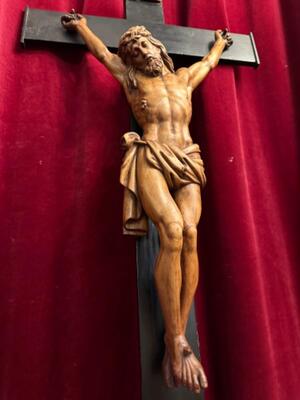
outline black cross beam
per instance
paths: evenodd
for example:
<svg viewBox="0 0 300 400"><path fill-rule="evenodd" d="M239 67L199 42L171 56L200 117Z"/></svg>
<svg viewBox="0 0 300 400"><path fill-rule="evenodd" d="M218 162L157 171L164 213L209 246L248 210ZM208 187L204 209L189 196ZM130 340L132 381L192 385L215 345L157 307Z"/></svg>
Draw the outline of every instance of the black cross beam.
<svg viewBox="0 0 300 400"><path fill-rule="evenodd" d="M85 16L88 20L89 25L95 34L99 36L110 49L117 49L120 37L129 27L139 24L143 24L152 32L153 36L160 40L166 47L169 54L174 55L178 55L191 56L201 58L206 55L214 41L214 31L210 30L170 25L164 24L163 10L161 2L155 2L132 0L126 0L126 9L127 19L120 19L92 16ZM67 31L60 25L60 17L64 14L57 12L36 9L26 8L24 14L24 19L21 40L24 46L33 41L60 43L78 45L85 45L79 35ZM255 66L259 65L259 59L252 32L248 35L243 34L231 33L234 44L221 55L221 61L226 62Z"/></svg>

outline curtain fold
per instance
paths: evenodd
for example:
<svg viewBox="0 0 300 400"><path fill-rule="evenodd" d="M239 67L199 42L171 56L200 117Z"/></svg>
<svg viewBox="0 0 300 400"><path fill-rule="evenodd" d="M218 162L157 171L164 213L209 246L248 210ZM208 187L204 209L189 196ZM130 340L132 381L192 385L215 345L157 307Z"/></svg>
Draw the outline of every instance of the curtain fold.
<svg viewBox="0 0 300 400"><path fill-rule="evenodd" d="M4 1L0 4L0 264L0 400L95 400L140 400L140 383L135 256L135 241L122 235L122 189L118 182L121 159L120 138L129 128L129 108L119 85L91 55L80 49L37 45L24 50L19 43L23 10L29 2L24 0ZM300 2L279 0L251 1L215 0L205 3L198 0L164 0L165 23L211 29L228 28L233 32L253 32L261 60L260 68L221 65L209 75L194 95L191 131L194 141L200 144L206 167L208 182L203 194L203 215L199 227L200 284L197 296L197 312L203 362L208 373L209 388L206 392L206 400L299 400L300 339L299 204L299 143L300 39L297 30L300 13ZM30 0L29 7L62 11L74 8L82 13L123 18L124 1L58 0L54 2Z"/></svg>

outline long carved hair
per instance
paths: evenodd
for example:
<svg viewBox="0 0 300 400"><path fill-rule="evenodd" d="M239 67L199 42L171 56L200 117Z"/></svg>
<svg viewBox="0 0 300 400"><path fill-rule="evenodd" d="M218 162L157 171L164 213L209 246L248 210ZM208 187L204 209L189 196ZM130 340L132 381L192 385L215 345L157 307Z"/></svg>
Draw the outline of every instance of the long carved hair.
<svg viewBox="0 0 300 400"><path fill-rule="evenodd" d="M128 45L133 41L141 37L145 37L151 44L160 49L162 60L165 65L169 70L170 72L175 73L174 65L172 60L168 54L166 49L164 45L158 40L153 37L150 31L149 31L143 26L135 26L130 28L121 36L119 44L118 53L119 56L127 67L127 75L126 79L127 81L127 85L129 89L137 89L137 82L135 77L136 73L136 68L132 65L128 59L131 54L131 46Z"/></svg>

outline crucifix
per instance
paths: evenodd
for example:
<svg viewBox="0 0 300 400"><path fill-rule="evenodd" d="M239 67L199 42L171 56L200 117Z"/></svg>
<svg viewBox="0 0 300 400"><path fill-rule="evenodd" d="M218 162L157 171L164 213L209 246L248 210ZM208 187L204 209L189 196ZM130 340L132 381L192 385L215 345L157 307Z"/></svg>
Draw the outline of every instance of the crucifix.
<svg viewBox="0 0 300 400"><path fill-rule="evenodd" d="M25 44L33 40L79 45L86 44L92 53L122 85L135 119L132 124L134 131L124 134L122 141L126 150L121 169L121 182L125 188L123 225L124 233L145 236L137 241L137 258L142 376L142 400L155 398L159 400L191 399L198 395L207 385L205 374L199 359L198 340L194 311L191 312L198 274L197 241L197 226L201 213L201 190L206 181L203 164L198 145L193 143L188 128L191 117L191 93L221 60L257 66L259 62L252 35L229 34L226 30L211 31L167 25L163 24L163 9L160 1L147 1L127 0L126 4L127 20L82 16L74 11L65 15L48 11L26 9L21 41ZM167 50L174 55L196 56L204 58L187 68L175 69ZM163 387L160 373L161 363L165 381L168 387L183 387L190 391L169 391ZM109 51L107 47L119 50L117 55ZM141 22L148 27L137 25ZM232 48L232 37L235 43Z"/></svg>

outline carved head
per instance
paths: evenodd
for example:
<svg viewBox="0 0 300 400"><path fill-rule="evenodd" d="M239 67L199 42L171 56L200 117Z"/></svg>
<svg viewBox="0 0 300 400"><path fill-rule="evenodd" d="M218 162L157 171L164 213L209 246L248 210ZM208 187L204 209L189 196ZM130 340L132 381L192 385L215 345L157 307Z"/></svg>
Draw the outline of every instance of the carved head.
<svg viewBox="0 0 300 400"><path fill-rule="evenodd" d="M145 74L151 76L157 76L161 74L163 69L164 64L170 72L174 73L174 67L173 62L167 53L166 49L162 43L153 37L151 33L143 26L135 26L128 29L128 31L123 34L120 40L119 45L118 54L128 69L127 78L129 88L137 88L137 83L135 77L136 70L140 70Z"/></svg>

